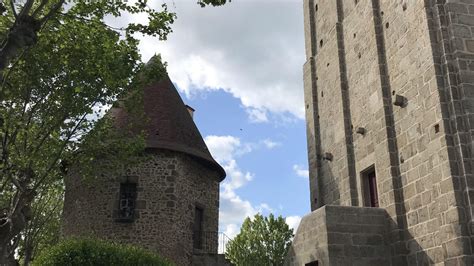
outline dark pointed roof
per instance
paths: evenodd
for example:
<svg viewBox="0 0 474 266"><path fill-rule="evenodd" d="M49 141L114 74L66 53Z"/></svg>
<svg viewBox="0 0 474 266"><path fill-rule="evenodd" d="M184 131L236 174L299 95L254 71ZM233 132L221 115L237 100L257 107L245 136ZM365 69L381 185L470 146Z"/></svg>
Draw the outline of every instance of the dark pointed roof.
<svg viewBox="0 0 474 266"><path fill-rule="evenodd" d="M224 170L212 157L200 133L179 94L168 76L165 78L156 82L144 89L144 109L148 122L145 128L146 134L146 149L165 149L185 153L196 158L207 166L217 171L220 176L220 182L224 179L226 174ZM123 111L115 110L114 115L120 125L120 120L127 119Z"/></svg>
<svg viewBox="0 0 474 266"><path fill-rule="evenodd" d="M144 90L144 101L145 113L150 120L147 129L148 136L146 142L147 148L163 148L186 153L204 160L208 162L214 169L220 172L222 180L225 176L225 172L221 166L213 159L200 133L186 107L176 89L170 79L167 76L165 79L149 87Z"/></svg>

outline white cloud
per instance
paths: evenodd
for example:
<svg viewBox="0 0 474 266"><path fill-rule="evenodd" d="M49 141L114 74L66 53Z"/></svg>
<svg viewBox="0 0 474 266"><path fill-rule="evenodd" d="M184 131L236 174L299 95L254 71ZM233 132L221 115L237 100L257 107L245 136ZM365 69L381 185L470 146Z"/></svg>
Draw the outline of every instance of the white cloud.
<svg viewBox="0 0 474 266"><path fill-rule="evenodd" d="M302 81L302 67L304 60L303 18L301 3L297 1L274 1L270 2L263 0L253 1L239 0L218 8L201 8L193 1L178 1L168 2L169 8L177 13L178 19L172 27L173 31L166 42L160 42L152 38L143 38L140 46L144 61L159 52L168 63L168 71L171 78L187 96L206 91L222 90L239 99L252 122L268 122L271 114L275 114L275 119L290 115L300 119L304 118L303 88Z"/></svg>
<svg viewBox="0 0 474 266"><path fill-rule="evenodd" d="M251 108L247 108L246 111L248 115L249 119L251 123L261 123L268 122L267 112L265 109Z"/></svg>
<svg viewBox="0 0 474 266"><path fill-rule="evenodd" d="M309 178L309 171L302 166L300 165L295 164L294 166L293 164L293 169L296 175L304 178Z"/></svg>
<svg viewBox="0 0 474 266"><path fill-rule="evenodd" d="M275 148L282 145L281 144L281 143L273 141L270 139L266 139L262 141L264 145L265 145L267 149L271 149Z"/></svg>
<svg viewBox="0 0 474 266"><path fill-rule="evenodd" d="M232 158L240 147L241 149L241 144L240 139L232 136L217 136L211 135L205 137L205 141L212 155L218 162L222 163L226 163L234 159Z"/></svg>
<svg viewBox="0 0 474 266"><path fill-rule="evenodd" d="M286 222L290 228L294 229L294 233L296 234L296 232L300 223L302 218L299 216L289 216L287 217L286 218Z"/></svg>
<svg viewBox="0 0 474 266"><path fill-rule="evenodd" d="M225 228L231 224L236 224L240 225L246 217L255 215L258 211L258 207L254 207L248 200L244 200L236 194L228 190L224 190L221 196L220 209L220 220L221 228Z"/></svg>
<svg viewBox="0 0 474 266"><path fill-rule="evenodd" d="M230 178L230 182L225 181L222 185L225 191L232 191L232 192L236 189L240 188L253 179L254 175L249 172L242 172L239 168L236 161L232 160L223 165L228 177Z"/></svg>
<svg viewBox="0 0 474 266"><path fill-rule="evenodd" d="M210 135L205 138L205 141L211 153L216 160L221 163L224 164L228 163L234 159L234 157L239 157L247 153L264 148L269 149L273 149L282 145L282 143L273 140L269 138L264 139L254 143L250 142L241 143L240 139L232 136L220 136Z"/></svg>
<svg viewBox="0 0 474 266"><path fill-rule="evenodd" d="M240 227L239 227L235 224L228 224L225 229L224 234L231 239L235 237L239 232L240 231Z"/></svg>
<svg viewBox="0 0 474 266"><path fill-rule="evenodd" d="M249 143L242 143L239 138L232 136L216 136L213 135L205 137L205 141L211 153L218 162L222 165L228 175L225 180L221 185L219 218L220 228L228 237L233 238L240 230L240 225L246 217L251 217L258 213L272 212L271 208L267 203L262 203L258 205L253 205L249 200L243 199L235 191L244 186L254 178L254 174L240 169L236 159L237 156L241 156L252 151L256 145Z"/></svg>

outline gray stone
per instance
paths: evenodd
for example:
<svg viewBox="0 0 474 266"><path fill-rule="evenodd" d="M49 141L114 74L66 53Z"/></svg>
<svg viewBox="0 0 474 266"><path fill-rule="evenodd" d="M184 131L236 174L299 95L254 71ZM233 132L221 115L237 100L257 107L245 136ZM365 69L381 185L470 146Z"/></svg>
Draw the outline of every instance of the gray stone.
<svg viewBox="0 0 474 266"><path fill-rule="evenodd" d="M474 221L473 214L474 192L474 157L472 145L474 141L474 93L472 88L474 84L474 3L470 0L424 1L341 1L304 0L305 30L307 53L304 75L305 105L312 107L306 109L309 166L312 213L304 218L295 238L298 246L294 245L288 259L290 265L300 265L317 260L324 265L371 265L378 250L370 247L382 238L384 245L378 245L390 265L424 265L439 264L470 265L473 259L474 240L472 230L466 230ZM364 216L364 210L371 204L366 172L375 169L378 204L385 216L384 220L373 221ZM318 216L326 217L321 224L326 230L302 240L301 235L306 235L314 229L304 221L322 219ZM347 130L347 124L367 129L365 136L353 134L354 130ZM393 105L402 94L410 103L401 109ZM335 159L331 162L324 160L321 151L332 153ZM340 254L359 256L367 260L347 260ZM351 210L336 209L330 205L353 206ZM337 246L349 236L351 240L344 247ZM322 38L324 46L311 50ZM332 254L329 245L337 251L337 256Z"/></svg>

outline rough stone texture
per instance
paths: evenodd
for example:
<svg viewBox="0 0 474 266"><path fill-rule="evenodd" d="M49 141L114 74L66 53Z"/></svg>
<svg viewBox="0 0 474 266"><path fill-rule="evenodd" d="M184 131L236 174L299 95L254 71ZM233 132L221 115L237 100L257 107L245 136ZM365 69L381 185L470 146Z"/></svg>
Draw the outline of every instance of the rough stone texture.
<svg viewBox="0 0 474 266"><path fill-rule="evenodd" d="M390 247L387 245L388 241L387 229L388 215L384 209L376 208L365 208L342 206L333 206L327 205L302 218L300 225L285 264L288 265L304 265L317 260L320 265L388 265L390 260Z"/></svg>
<svg viewBox="0 0 474 266"><path fill-rule="evenodd" d="M153 148L173 150L188 154L200 159L210 167L221 173L221 181L225 176L225 171L214 159L211 155L189 111L169 77L165 76L161 81L157 81L143 88L143 106L145 118L128 114L126 108L112 108L109 113L114 119L115 126L121 130L136 131L132 133L138 134L142 129L145 133L145 142L146 148ZM150 61L158 59L153 57ZM136 119L141 123L136 123ZM130 129L130 122L132 126Z"/></svg>
<svg viewBox="0 0 474 266"><path fill-rule="evenodd" d="M91 236L141 246L170 259L178 265L221 265L217 258L218 236L219 183L225 178L225 171L212 157L188 110L168 76L143 89L143 107L145 118L135 118L122 107L112 108L109 114L113 117L116 130L126 130L132 134L136 134L143 129L134 126L132 119L139 120L145 132L145 150L147 155L137 159L140 163L126 170L122 174L98 173L101 177L94 180L84 180L73 170L65 179L66 190L62 226L62 236ZM135 183L137 188L134 220L127 223L119 220L119 203L121 183ZM199 249L194 249L193 234L196 208L203 210L201 246ZM99 165L107 161L96 161ZM159 60L155 57L150 60Z"/></svg>
<svg viewBox="0 0 474 266"><path fill-rule="evenodd" d="M191 265L193 253L198 253L193 248L192 234L194 218L194 211L196 204L204 209L203 231L212 232L214 237L205 234L204 245L203 249L207 252L217 254L218 241L217 237L218 225L219 185L220 176L218 172L211 170L199 163L191 156L177 152L162 150L155 150L149 158L145 158L141 164L134 167L121 176L112 176L105 174L101 179L90 181L83 180L79 177L72 175L66 178L66 191L64 208L62 232L64 236L92 236L144 247L174 261L178 265ZM118 208L120 183L127 181L137 182L137 202L136 217L133 223L121 223L116 221Z"/></svg>
<svg viewBox="0 0 474 266"><path fill-rule="evenodd" d="M304 66L305 97L312 211L327 204L363 207L365 203L361 173L370 167L375 166L380 207L386 210L390 221L386 222L392 265L423 265L428 264L469 265L473 263L474 161L473 157L474 109L474 0L427 0L423 1L395 0L382 1L378 0L304 0L306 48L307 61ZM406 98L405 106L395 106L392 102L396 94ZM328 151L334 156L332 161L325 160L322 155ZM365 128L365 134L357 134L354 129Z"/></svg>

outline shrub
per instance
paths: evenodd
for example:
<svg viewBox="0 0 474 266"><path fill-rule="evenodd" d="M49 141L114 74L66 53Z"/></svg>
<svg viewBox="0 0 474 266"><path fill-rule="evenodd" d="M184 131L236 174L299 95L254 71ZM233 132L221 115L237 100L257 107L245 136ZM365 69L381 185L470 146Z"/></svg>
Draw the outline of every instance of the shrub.
<svg viewBox="0 0 474 266"><path fill-rule="evenodd" d="M68 239L61 242L48 250L44 250L42 254L33 261L33 265L61 266L110 265L151 265L168 266L173 264L166 260L144 249L128 245L121 245L116 243L93 239Z"/></svg>

